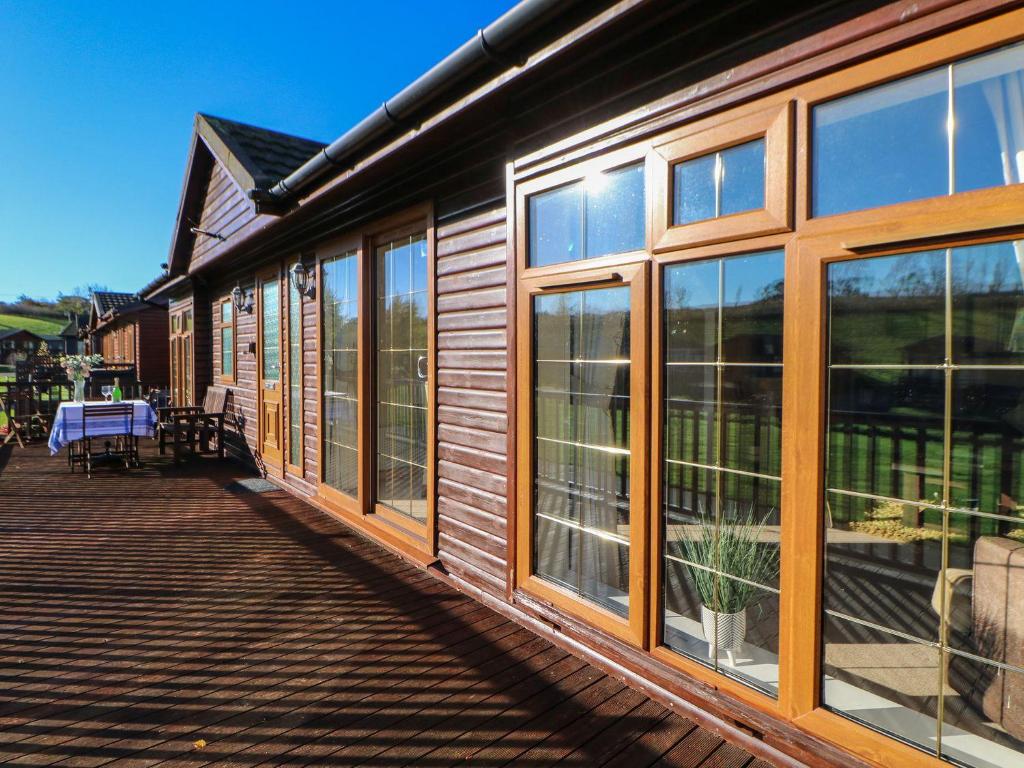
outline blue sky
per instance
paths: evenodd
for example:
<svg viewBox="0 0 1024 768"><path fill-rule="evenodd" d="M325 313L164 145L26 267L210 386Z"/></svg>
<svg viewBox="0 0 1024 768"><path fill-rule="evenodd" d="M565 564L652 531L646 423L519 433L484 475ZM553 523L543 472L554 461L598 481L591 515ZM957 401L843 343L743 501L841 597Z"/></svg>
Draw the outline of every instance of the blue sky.
<svg viewBox="0 0 1024 768"><path fill-rule="evenodd" d="M157 275L166 257L178 202L194 112L200 111L329 142L512 5L515 0L398 0L321 3L223 2L186 3L37 2L0 0L0 173L0 302L24 294L46 298L94 282L116 290L135 291Z"/></svg>

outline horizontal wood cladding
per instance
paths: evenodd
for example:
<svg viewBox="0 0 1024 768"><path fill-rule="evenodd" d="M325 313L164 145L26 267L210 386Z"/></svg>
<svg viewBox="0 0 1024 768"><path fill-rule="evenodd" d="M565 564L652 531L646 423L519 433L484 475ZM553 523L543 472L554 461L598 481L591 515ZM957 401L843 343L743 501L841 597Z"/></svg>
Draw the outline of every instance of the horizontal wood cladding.
<svg viewBox="0 0 1024 768"><path fill-rule="evenodd" d="M212 235L196 234L192 250L192 262L199 261L214 251L223 240L244 227L256 216L252 206L238 186L218 162L213 162L203 201L202 208L197 228Z"/></svg>
<svg viewBox="0 0 1024 768"><path fill-rule="evenodd" d="M506 562L507 459L506 368L508 359L506 298L507 264L505 207L501 206L439 225L437 232L437 506L437 532L438 554L446 568L482 589L499 596L504 594Z"/></svg>

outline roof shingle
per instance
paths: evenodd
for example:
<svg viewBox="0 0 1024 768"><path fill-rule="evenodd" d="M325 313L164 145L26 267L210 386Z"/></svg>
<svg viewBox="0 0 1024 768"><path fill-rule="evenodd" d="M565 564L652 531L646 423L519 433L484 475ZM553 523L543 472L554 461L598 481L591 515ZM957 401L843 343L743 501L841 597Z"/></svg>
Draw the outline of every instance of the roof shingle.
<svg viewBox="0 0 1024 768"><path fill-rule="evenodd" d="M324 143L205 114L201 115L216 132L257 183L267 183L274 182L288 175L326 145Z"/></svg>

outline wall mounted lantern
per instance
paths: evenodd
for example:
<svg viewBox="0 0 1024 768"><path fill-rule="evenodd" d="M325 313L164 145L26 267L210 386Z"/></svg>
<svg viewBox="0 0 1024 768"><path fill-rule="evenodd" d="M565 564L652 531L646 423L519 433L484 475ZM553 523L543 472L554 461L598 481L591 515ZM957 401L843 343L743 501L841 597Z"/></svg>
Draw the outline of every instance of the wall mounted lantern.
<svg viewBox="0 0 1024 768"><path fill-rule="evenodd" d="M239 311L250 313L252 312L254 300L254 294L252 289L242 289L240 285L236 285L231 294L233 306Z"/></svg>
<svg viewBox="0 0 1024 768"><path fill-rule="evenodd" d="M300 262L296 262L289 270L289 276L292 286L301 294L311 298L315 295L315 283L313 276L308 268Z"/></svg>

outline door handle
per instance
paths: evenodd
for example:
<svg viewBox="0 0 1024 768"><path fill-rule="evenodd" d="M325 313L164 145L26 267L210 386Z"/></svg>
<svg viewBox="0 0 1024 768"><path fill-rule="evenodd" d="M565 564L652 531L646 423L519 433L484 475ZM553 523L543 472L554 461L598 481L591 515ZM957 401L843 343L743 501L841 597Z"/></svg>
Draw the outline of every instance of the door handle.
<svg viewBox="0 0 1024 768"><path fill-rule="evenodd" d="M418 378L425 381L428 377L427 364L428 360L427 356L418 356L416 364L416 371Z"/></svg>

